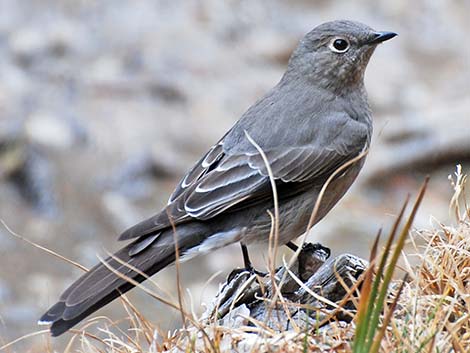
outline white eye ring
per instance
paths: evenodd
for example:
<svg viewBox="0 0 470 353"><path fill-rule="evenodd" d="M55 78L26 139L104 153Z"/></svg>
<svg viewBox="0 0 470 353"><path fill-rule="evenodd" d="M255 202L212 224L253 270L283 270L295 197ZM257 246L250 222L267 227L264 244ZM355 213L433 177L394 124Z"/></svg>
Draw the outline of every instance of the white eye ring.
<svg viewBox="0 0 470 353"><path fill-rule="evenodd" d="M350 42L346 38L340 37L334 37L329 44L329 47L331 51L338 53L345 53L350 47Z"/></svg>

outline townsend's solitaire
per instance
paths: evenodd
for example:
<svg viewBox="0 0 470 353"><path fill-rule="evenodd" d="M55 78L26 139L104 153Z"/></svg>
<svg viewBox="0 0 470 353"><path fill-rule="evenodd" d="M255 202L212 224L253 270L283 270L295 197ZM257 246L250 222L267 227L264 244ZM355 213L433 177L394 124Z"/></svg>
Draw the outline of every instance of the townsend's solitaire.
<svg viewBox="0 0 470 353"><path fill-rule="evenodd" d="M343 20L325 23L315 28L302 39L291 56L285 73L277 85L246 111L241 118L195 165L185 176L172 194L166 207L159 213L125 231L119 240L134 240L113 255L149 277L175 261L175 236L180 257L187 258L237 242L243 245L267 241L271 230L273 207L273 194L267 166L257 145L265 153L276 185L279 203L279 244L286 244L304 233L320 190L327 180L338 168L368 149L372 132L372 120L363 81L366 66L377 44L394 37L393 32L378 32L361 23ZM52 324L50 329L53 336L59 335L134 286L100 263L70 286L40 320L41 324ZM364 162L362 157L334 177L321 201L315 221L320 221L345 193L355 179ZM107 258L108 266L140 283L145 277L112 258ZM250 265L245 256L245 266Z"/></svg>

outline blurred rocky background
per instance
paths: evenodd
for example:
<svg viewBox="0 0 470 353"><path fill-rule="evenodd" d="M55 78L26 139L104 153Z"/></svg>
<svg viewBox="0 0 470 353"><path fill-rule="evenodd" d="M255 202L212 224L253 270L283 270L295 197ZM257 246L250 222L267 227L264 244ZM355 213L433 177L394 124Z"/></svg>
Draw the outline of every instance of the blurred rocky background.
<svg viewBox="0 0 470 353"><path fill-rule="evenodd" d="M368 160L356 184L339 205L311 233L310 239L331 247L335 254L346 251L366 257L378 227L388 227L407 193L415 193L425 174L431 173L432 181L416 225L428 225L433 214L438 221L447 219L451 190L447 177L459 162L467 172L470 160L470 2L466 0L405 1L365 0L355 1L259 0L255 1L185 0L94 1L80 0L0 0L0 217L14 232L89 267L97 261L96 255L118 249L117 236L127 227L161 209L178 180L193 162L235 122L245 109L279 80L292 49L305 33L326 20L346 18L364 22L377 29L396 31L401 35L377 49L367 70L366 81L375 120L375 135ZM0 337L3 342L37 330L36 320L80 272L72 266L13 237L2 224L0 228ZM243 264L238 245L182 265L182 289L189 287L195 311L215 293L219 281L234 267ZM179 326L179 315L136 289L130 296L149 318L167 330ZM154 277L165 290L176 293L174 267ZM100 312L116 319L126 316L119 300ZM20 351L46 339L43 335L15 347ZM258 267L265 267L265 254L257 258ZM59 348L64 338L51 343Z"/></svg>

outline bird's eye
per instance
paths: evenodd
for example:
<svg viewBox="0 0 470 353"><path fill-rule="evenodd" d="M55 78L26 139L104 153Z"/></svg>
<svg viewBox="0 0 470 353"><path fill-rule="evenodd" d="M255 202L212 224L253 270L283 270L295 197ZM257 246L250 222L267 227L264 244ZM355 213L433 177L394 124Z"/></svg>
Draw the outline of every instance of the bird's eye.
<svg viewBox="0 0 470 353"><path fill-rule="evenodd" d="M334 38L331 42L329 46L330 49L334 52L339 53L343 53L347 51L349 49L350 45L349 41L343 38Z"/></svg>

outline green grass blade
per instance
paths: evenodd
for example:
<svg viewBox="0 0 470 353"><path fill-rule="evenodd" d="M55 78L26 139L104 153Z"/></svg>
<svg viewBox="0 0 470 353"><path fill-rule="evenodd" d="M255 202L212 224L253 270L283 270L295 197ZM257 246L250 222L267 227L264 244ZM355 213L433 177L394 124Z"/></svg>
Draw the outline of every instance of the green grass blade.
<svg viewBox="0 0 470 353"><path fill-rule="evenodd" d="M391 281L400 255L404 247L407 236L420 204L422 200L429 181L429 177L427 177L424 182L421 188L410 215L401 231L399 236L389 264L386 269L384 277L376 302L374 309L372 312L368 334L366 338L366 342L369 349L366 351L369 352L372 344L373 339L377 331L379 320L385 301L386 296L388 292L389 285Z"/></svg>
<svg viewBox="0 0 470 353"><path fill-rule="evenodd" d="M371 297L370 297L372 282L374 265L377 252L378 245L381 233L381 230L379 230L374 242L371 252L370 261L370 265L366 272L365 272L361 291L357 317L357 324L353 350L354 352L358 353L362 352L362 348L364 345L364 340L367 334L368 322L367 318L368 316L368 310L367 303L371 301Z"/></svg>
<svg viewBox="0 0 470 353"><path fill-rule="evenodd" d="M391 320L393 314L396 308L398 301L408 277L407 273L403 279L397 292L393 302L388 311L384 319L382 326L375 337L371 347L369 353L376 353L379 351L381 342L385 334L387 327Z"/></svg>
<svg viewBox="0 0 470 353"><path fill-rule="evenodd" d="M367 325L365 340L369 337L373 336L376 328L373 324L371 319L373 316L374 310L377 310L376 306L377 302L378 292L384 271L390 252L393 242L396 236L397 231L403 217L404 213L409 201L409 195L403 205L393 225L388 237L387 242L381 256L381 260L378 268L376 274L371 291L370 300L368 300L367 315L367 320L365 321ZM367 342L364 342L367 346L371 344L371 341Z"/></svg>

